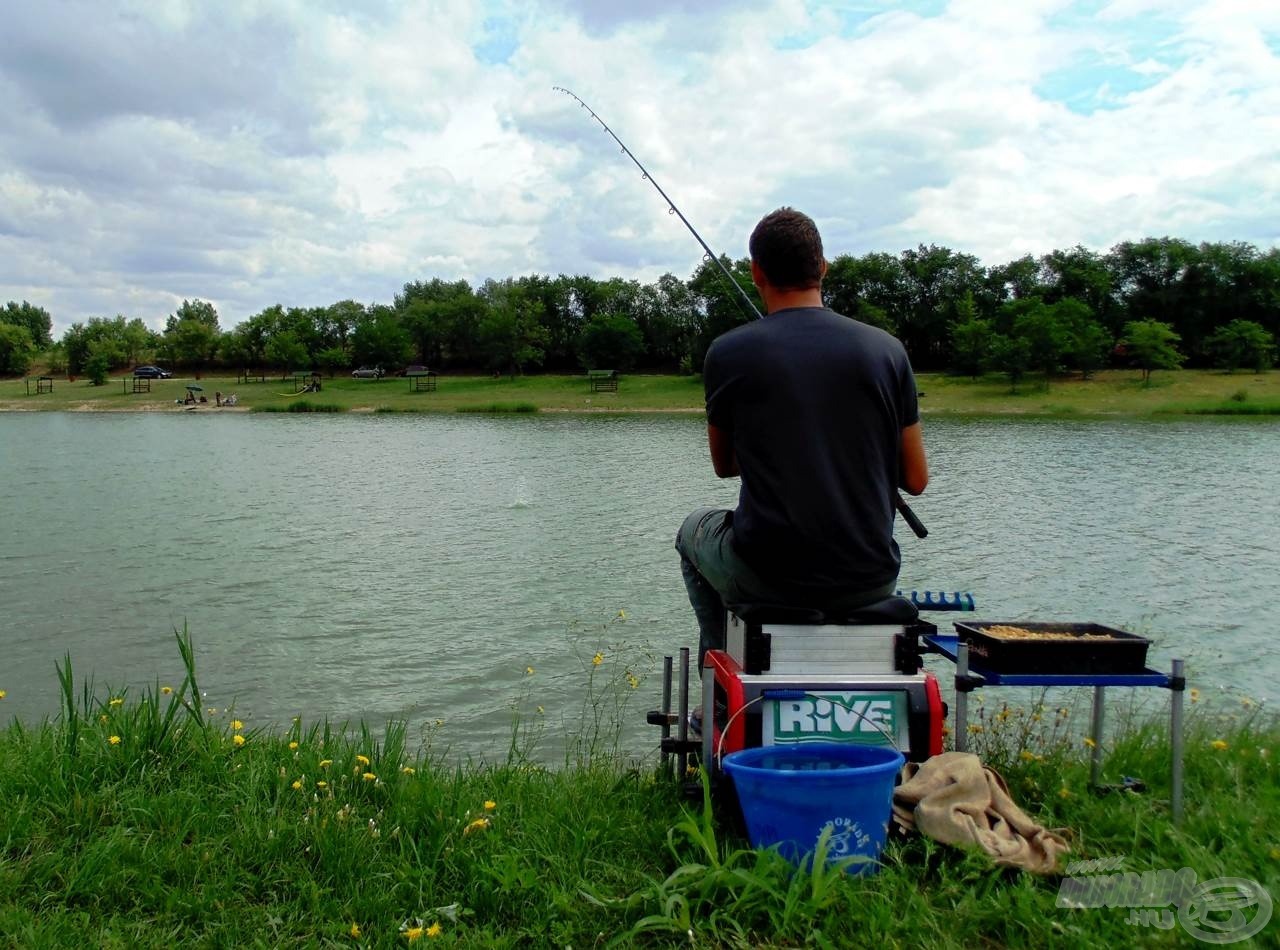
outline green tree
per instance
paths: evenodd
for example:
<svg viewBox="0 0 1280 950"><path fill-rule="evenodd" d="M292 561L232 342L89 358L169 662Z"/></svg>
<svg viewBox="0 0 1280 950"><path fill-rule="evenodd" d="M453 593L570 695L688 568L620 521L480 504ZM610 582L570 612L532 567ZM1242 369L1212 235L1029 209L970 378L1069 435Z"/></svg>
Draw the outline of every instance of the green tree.
<svg viewBox="0 0 1280 950"><path fill-rule="evenodd" d="M1087 379L1104 364L1113 344L1111 336L1094 317L1087 304L1077 298L1062 298L1048 307L1065 331L1066 339L1063 355L1069 363L1081 372L1082 378Z"/></svg>
<svg viewBox="0 0 1280 950"><path fill-rule="evenodd" d="M951 364L956 371L977 378L986 368L990 359L994 331L991 321L977 316L970 297L968 304L958 308L957 319L951 330Z"/></svg>
<svg viewBox="0 0 1280 950"><path fill-rule="evenodd" d="M1154 320L1140 320L1126 323L1121 343L1126 352L1141 369L1144 384L1149 385L1152 371L1156 369L1175 369L1181 366L1184 358L1175 346L1181 339L1169 324Z"/></svg>
<svg viewBox="0 0 1280 950"><path fill-rule="evenodd" d="M312 363L306 348L291 331L276 332L266 344L266 358L269 364L283 371L308 370L312 368Z"/></svg>
<svg viewBox="0 0 1280 950"><path fill-rule="evenodd" d="M1017 385L1025 375L1031 364L1031 346L1028 340L997 333L992 335L990 353L990 365L996 370L1005 374L1009 379L1011 392L1017 392Z"/></svg>
<svg viewBox="0 0 1280 950"><path fill-rule="evenodd" d="M44 308L31 304L25 300L20 303L10 300L0 312L0 324L23 327L27 330L33 345L39 350L52 344L52 322L50 314Z"/></svg>
<svg viewBox="0 0 1280 950"><path fill-rule="evenodd" d="M317 355L317 364L332 378L338 370L343 369L350 365L349 356L341 346L334 346L321 350Z"/></svg>
<svg viewBox="0 0 1280 950"><path fill-rule="evenodd" d="M166 333L180 322L189 320L203 324L216 333L219 329L219 319L216 309L211 303L197 299L189 300L184 299L181 306L167 318L166 327Z"/></svg>
<svg viewBox="0 0 1280 950"><path fill-rule="evenodd" d="M161 348L174 364L196 369L210 365L219 349L219 335L216 325L216 316L213 325L201 318L186 318L176 321L171 317L162 338Z"/></svg>
<svg viewBox="0 0 1280 950"><path fill-rule="evenodd" d="M112 366L118 359L118 353L109 342L96 342L90 348L89 355L85 362L84 371L94 386L104 385Z"/></svg>
<svg viewBox="0 0 1280 950"><path fill-rule="evenodd" d="M408 334L401 324L396 310L389 306L374 304L355 326L352 335L352 350L355 363L363 365L381 366L388 369L404 365L412 357L413 347Z"/></svg>
<svg viewBox="0 0 1280 950"><path fill-rule="evenodd" d="M539 321L542 311L542 302L511 280L500 281L487 280L480 294L487 305L487 311L478 328L478 342L490 368L497 371L505 370L512 376L522 372L526 366L540 364L544 357L548 333Z"/></svg>
<svg viewBox="0 0 1280 950"><path fill-rule="evenodd" d="M579 339L580 360L584 368L628 370L634 366L643 349L643 335L634 321L622 315L601 313L593 317L584 328Z"/></svg>
<svg viewBox="0 0 1280 950"><path fill-rule="evenodd" d="M37 350L27 327L0 322L0 375L22 375L26 373L35 357Z"/></svg>
<svg viewBox="0 0 1280 950"><path fill-rule="evenodd" d="M1012 337L1026 343L1029 365L1043 372L1046 389L1053 374L1058 371L1068 344L1068 335L1055 310L1047 306L1038 298L1025 298L1031 301L1030 305L1013 320Z"/></svg>
<svg viewBox="0 0 1280 950"><path fill-rule="evenodd" d="M1276 340L1259 324L1253 321L1236 319L1221 327L1206 339L1205 346L1214 359L1215 364L1232 372L1237 368L1248 367L1259 373L1269 368L1272 364Z"/></svg>

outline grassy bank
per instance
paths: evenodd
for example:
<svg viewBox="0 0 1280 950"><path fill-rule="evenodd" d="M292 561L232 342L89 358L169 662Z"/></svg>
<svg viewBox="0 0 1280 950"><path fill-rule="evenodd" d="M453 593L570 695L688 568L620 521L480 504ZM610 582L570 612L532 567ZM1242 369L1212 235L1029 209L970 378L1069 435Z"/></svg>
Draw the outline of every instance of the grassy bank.
<svg viewBox="0 0 1280 950"><path fill-rule="evenodd" d="M625 375L616 393L592 393L585 376L532 375L514 378L441 376L435 392L411 392L406 379L365 380L342 377L324 381L319 394L294 394L292 379L238 384L234 377L204 377L197 382L210 402L195 411L360 412L586 412L703 411L702 379L691 376ZM1023 415L1057 417L1147 417L1174 413L1280 416L1280 372L1256 374L1185 370L1155 373L1150 385L1144 385L1136 371L1103 371L1091 379L1025 380L1012 393L1007 380L993 376L976 380L939 374L920 374L921 408L926 415ZM34 380L28 396L23 379L0 380L0 410L126 411L184 411L179 402L194 379L155 380L149 393L132 394L127 379L114 378L101 387L62 378L55 380L52 393L35 394ZM237 394L238 404L235 410L214 409L214 391Z"/></svg>
<svg viewBox="0 0 1280 950"><path fill-rule="evenodd" d="M438 754L408 746L404 729L394 725L377 735L296 721L283 731L252 730L229 715L202 708L188 641L180 638L189 673L186 681L130 696L91 688L63 668L64 712L56 722L8 726L0 740L0 943L15 946L401 946L422 941L464 946L1010 946L1178 945L1189 941L1182 932L1133 927L1122 908L1071 910L1055 907L1059 880L994 869L986 858L915 838L890 844L881 874L855 879L825 868L796 872L771 853L750 850L644 763L629 763L606 751L553 770L530 765L517 742L505 763L450 765ZM1106 774L1143 776L1152 791L1098 796L1087 790L1088 766L1069 711L989 709L974 725L985 759L1003 769L1015 799L1044 825L1068 829L1074 858L1117 857L1128 871L1192 868L1201 881L1224 875L1254 879L1280 895L1280 791L1273 754L1280 745L1280 725L1254 707L1211 713L1193 702L1188 732L1186 821L1174 828L1165 801L1169 758L1158 716L1133 718L1107 749Z"/></svg>

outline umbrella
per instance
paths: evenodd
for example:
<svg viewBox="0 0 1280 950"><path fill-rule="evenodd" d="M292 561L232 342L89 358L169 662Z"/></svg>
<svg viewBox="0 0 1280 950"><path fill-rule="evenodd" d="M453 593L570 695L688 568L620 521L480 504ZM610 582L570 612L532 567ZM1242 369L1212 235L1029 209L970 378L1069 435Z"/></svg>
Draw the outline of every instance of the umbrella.
<svg viewBox="0 0 1280 950"><path fill-rule="evenodd" d="M203 391L202 387L198 385L187 385L186 389L190 391Z"/></svg>

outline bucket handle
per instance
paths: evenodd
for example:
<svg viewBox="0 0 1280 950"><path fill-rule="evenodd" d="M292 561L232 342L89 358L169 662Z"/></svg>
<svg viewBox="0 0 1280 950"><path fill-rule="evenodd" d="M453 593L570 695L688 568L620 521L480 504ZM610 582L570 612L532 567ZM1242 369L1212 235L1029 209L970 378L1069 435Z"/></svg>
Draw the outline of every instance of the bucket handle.
<svg viewBox="0 0 1280 950"><path fill-rule="evenodd" d="M722 768L723 746L733 722L753 704L767 699L774 700L793 700L806 698L813 695L807 691L799 689L765 689L756 697L744 704L729 719L722 730L716 751L716 765ZM817 697L854 714L860 720L878 731L895 751L902 753L896 737L892 736L878 723L870 719L866 715L838 700L828 696Z"/></svg>

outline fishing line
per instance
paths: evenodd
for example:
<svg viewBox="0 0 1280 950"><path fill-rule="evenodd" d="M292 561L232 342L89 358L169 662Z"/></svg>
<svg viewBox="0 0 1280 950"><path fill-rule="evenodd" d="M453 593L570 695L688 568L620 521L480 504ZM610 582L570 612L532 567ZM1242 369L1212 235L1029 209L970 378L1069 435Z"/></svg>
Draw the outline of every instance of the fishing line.
<svg viewBox="0 0 1280 950"><path fill-rule="evenodd" d="M565 87L553 86L553 90L563 93L575 100L603 129L618 145L623 153L632 161L641 172L644 179L654 186L668 206L668 213L676 215L702 247L706 258L715 263L724 277L736 292L740 303L745 304L748 313L755 319L762 319L762 314L746 292L658 183L643 165L600 116L577 95ZM915 534L922 539L928 535L927 529L902 498L900 494L895 494L894 505Z"/></svg>

